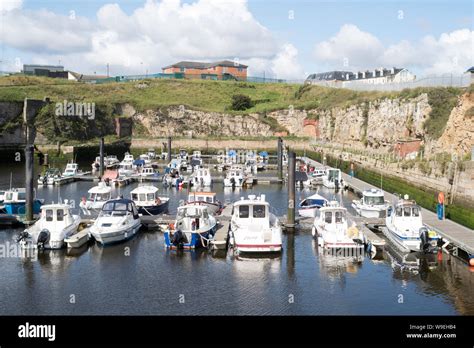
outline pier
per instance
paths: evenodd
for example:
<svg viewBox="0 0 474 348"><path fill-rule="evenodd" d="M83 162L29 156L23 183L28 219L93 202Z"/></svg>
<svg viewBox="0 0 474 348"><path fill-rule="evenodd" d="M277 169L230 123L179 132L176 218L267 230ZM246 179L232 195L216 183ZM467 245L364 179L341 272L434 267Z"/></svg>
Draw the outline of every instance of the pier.
<svg viewBox="0 0 474 348"><path fill-rule="evenodd" d="M464 250L469 255L474 255L474 231L451 220L447 219L439 220L435 213L420 206L423 218L423 222L426 226L435 231L441 236L442 236L446 243L443 247L445 248L450 245L456 249ZM349 189L360 194L365 190L376 189L380 188L353 177L341 171L342 178ZM302 157L300 159L317 167L322 167L322 164L307 157ZM383 191L386 198L394 203L398 198L396 195Z"/></svg>

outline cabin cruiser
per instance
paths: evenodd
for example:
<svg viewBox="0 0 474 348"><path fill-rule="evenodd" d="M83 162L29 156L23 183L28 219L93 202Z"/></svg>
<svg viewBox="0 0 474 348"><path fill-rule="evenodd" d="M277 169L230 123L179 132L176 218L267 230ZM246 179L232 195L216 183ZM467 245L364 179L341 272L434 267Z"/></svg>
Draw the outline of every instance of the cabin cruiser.
<svg viewBox="0 0 474 348"><path fill-rule="evenodd" d="M119 176L122 177L128 177L134 175L136 172L136 167L133 163L133 160L132 162L128 162L122 161L119 166L118 173Z"/></svg>
<svg viewBox="0 0 474 348"><path fill-rule="evenodd" d="M205 168L199 168L190 176L190 180L192 185L194 186L205 187L211 186L212 182L212 178L209 169Z"/></svg>
<svg viewBox="0 0 474 348"><path fill-rule="evenodd" d="M80 216L72 214L72 207L66 200L65 203L51 204L43 205L41 208L41 215L39 220L20 234L18 241L22 248L58 249L62 248L64 245L64 239L76 233L81 220Z"/></svg>
<svg viewBox="0 0 474 348"><path fill-rule="evenodd" d="M350 228L347 219L347 209L343 207L336 201L331 201L326 206L322 207L317 211L312 230L313 237L317 238L318 244L321 247L325 249L364 249L364 236L360 230L353 224Z"/></svg>
<svg viewBox="0 0 474 348"><path fill-rule="evenodd" d="M110 156L104 156L104 166L107 168L113 168L119 166L120 162L117 157L118 156L112 155L108 155ZM97 156L92 164L92 170L95 171L99 170L100 166L100 156Z"/></svg>
<svg viewBox="0 0 474 348"><path fill-rule="evenodd" d="M139 159L143 161L144 165L145 166L149 166L151 165L151 161L149 156L147 155L149 154L141 154L139 157Z"/></svg>
<svg viewBox="0 0 474 348"><path fill-rule="evenodd" d="M300 216L305 217L316 217L316 214L317 210L326 205L329 202L324 197L318 194L314 194L304 199L299 203L298 208L298 212Z"/></svg>
<svg viewBox="0 0 474 348"><path fill-rule="evenodd" d="M157 172L154 168L150 166L147 166L142 168L138 175L142 177L145 177L158 176L158 174Z"/></svg>
<svg viewBox="0 0 474 348"><path fill-rule="evenodd" d="M326 174L327 175L323 176L323 185L328 188L333 189L341 188L340 187L341 179L342 177L340 169L330 168L326 169Z"/></svg>
<svg viewBox="0 0 474 348"><path fill-rule="evenodd" d="M121 163L133 163L134 159L134 156L131 154L127 152L126 152L124 156L124 158Z"/></svg>
<svg viewBox="0 0 474 348"><path fill-rule="evenodd" d="M162 180L164 186L177 187L183 182L184 182L184 176L180 174L179 170L166 168L166 172L163 176Z"/></svg>
<svg viewBox="0 0 474 348"><path fill-rule="evenodd" d="M7 214L14 215L22 215L26 213L26 188L13 188L5 191L3 203L3 209ZM45 200L33 198L33 214L38 214L42 205Z"/></svg>
<svg viewBox="0 0 474 348"><path fill-rule="evenodd" d="M50 168L46 170L46 171L43 175L39 176L38 181L37 179L38 185L54 185L56 179L62 178L61 177L61 173L59 169L57 168Z"/></svg>
<svg viewBox="0 0 474 348"><path fill-rule="evenodd" d="M112 192L112 188L104 182L99 182L98 186L95 186L88 190L88 199L83 198L80 204L80 208L87 210L100 210L105 202L111 199Z"/></svg>
<svg viewBox="0 0 474 348"><path fill-rule="evenodd" d="M222 204L216 198L216 193L212 192L190 192L188 196L188 201L187 199L186 205L199 205L206 206L209 214L214 215L218 214L222 208Z"/></svg>
<svg viewBox="0 0 474 348"><path fill-rule="evenodd" d="M387 211L386 222L386 227L382 229L388 239L400 249L405 252L425 250L430 247L436 247L439 237L434 231L431 231L423 225L422 218L421 209L414 200L409 200L409 196L405 195L404 199L399 200L393 207L389 207Z"/></svg>
<svg viewBox="0 0 474 348"><path fill-rule="evenodd" d="M243 184L245 177L244 179L244 174L241 168L236 168L232 166L227 173L225 178L224 179L224 186L227 187L241 187Z"/></svg>
<svg viewBox="0 0 474 348"><path fill-rule="evenodd" d="M178 159L180 159L184 161L186 161L188 158L188 154L186 150L184 149L179 149Z"/></svg>
<svg viewBox="0 0 474 348"><path fill-rule="evenodd" d="M255 159L248 159L245 163L245 173L250 174L257 174L257 169L258 171L257 164L257 163Z"/></svg>
<svg viewBox="0 0 474 348"><path fill-rule="evenodd" d="M155 186L149 185L143 185L138 187L131 191L131 199L135 204L138 210L139 214L146 215L156 215L164 213L168 211L169 197L162 197L158 195L158 190Z"/></svg>
<svg viewBox="0 0 474 348"><path fill-rule="evenodd" d="M278 218L270 212L270 205L265 199L265 194L258 197L254 195L249 195L247 199L242 198L238 201L234 203L230 226L230 244L237 252L241 253L280 252L282 249L282 230Z"/></svg>
<svg viewBox="0 0 474 348"><path fill-rule="evenodd" d="M194 249L202 246L206 248L213 237L215 233L217 225L216 219L210 214L206 206L197 205L191 204L193 205L185 205L178 207L177 216L174 224L171 224L164 234L166 247L172 249Z"/></svg>
<svg viewBox="0 0 474 348"><path fill-rule="evenodd" d="M265 169L268 162L268 153L265 151L261 151L256 158L257 166L257 170L260 171Z"/></svg>
<svg viewBox="0 0 474 348"><path fill-rule="evenodd" d="M370 218L384 218L386 215L386 211L390 205L385 201L384 194L383 190L372 188L374 189L364 190L362 194L362 198L359 200L353 200L352 205L359 215L363 217Z"/></svg>
<svg viewBox="0 0 474 348"><path fill-rule="evenodd" d="M62 174L63 177L69 177L74 176L80 174L80 171L77 163L67 163L66 167L63 173Z"/></svg>
<svg viewBox="0 0 474 348"><path fill-rule="evenodd" d="M90 229L90 232L97 242L103 245L118 243L129 239L136 235L140 228L141 224L137 208L134 202L128 199L116 199L105 202L99 215Z"/></svg>
<svg viewBox="0 0 474 348"><path fill-rule="evenodd" d="M326 170L324 169L316 169L313 171L308 173L308 180L304 181L303 185L307 187L313 187L318 185L323 184L323 179L326 175Z"/></svg>

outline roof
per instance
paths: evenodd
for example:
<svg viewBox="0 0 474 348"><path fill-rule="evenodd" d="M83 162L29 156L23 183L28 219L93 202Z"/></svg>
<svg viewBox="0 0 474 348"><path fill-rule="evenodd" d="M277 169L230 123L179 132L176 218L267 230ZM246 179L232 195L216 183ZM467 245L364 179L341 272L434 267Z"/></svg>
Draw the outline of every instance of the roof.
<svg viewBox="0 0 474 348"><path fill-rule="evenodd" d="M72 207L68 204L52 203L50 204L42 205L40 209L42 210L49 209L69 209Z"/></svg>
<svg viewBox="0 0 474 348"><path fill-rule="evenodd" d="M214 192L191 192L187 195L190 196L216 196L216 193Z"/></svg>
<svg viewBox="0 0 474 348"><path fill-rule="evenodd" d="M110 186L102 185L97 185L88 190L88 193L107 193L112 191L112 189ZM102 184L101 182L100 184Z"/></svg>
<svg viewBox="0 0 474 348"><path fill-rule="evenodd" d="M263 204L269 206L269 202L265 200L261 200L260 197L258 197L254 195L249 195L247 199L242 198L233 204L237 206L242 205Z"/></svg>
<svg viewBox="0 0 474 348"><path fill-rule="evenodd" d="M158 191L158 188L154 186L150 185L142 185L144 186L139 186L131 191L130 193L154 193Z"/></svg>
<svg viewBox="0 0 474 348"><path fill-rule="evenodd" d="M380 71L383 71L383 77L389 76L393 76L399 73L401 71L406 69L402 68L395 68L395 67L391 69L383 68L379 68L365 71L361 72L360 71L355 73L350 71L332 71L312 74L307 77L307 80L318 81L333 81L335 80L340 81L357 80L361 80L371 78L380 78Z"/></svg>
<svg viewBox="0 0 474 348"><path fill-rule="evenodd" d="M377 197L382 196L383 198L384 194L383 191L382 191L379 189L367 189L369 190L364 190L363 193L364 196Z"/></svg>
<svg viewBox="0 0 474 348"><path fill-rule="evenodd" d="M166 66L161 69L176 68L180 68L203 69L207 69L218 66L227 67L231 67L246 68L249 66L235 62L227 60L221 60L223 61L209 62L205 62L185 61L181 61L177 63L167 66Z"/></svg>

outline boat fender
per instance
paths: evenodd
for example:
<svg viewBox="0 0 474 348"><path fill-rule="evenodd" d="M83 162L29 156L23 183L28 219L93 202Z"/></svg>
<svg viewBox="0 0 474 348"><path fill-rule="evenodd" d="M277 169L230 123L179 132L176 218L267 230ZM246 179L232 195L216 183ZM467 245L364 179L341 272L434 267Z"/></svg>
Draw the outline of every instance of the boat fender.
<svg viewBox="0 0 474 348"><path fill-rule="evenodd" d="M347 229L347 236L352 239L358 237L359 235L359 231L356 226L352 226Z"/></svg>

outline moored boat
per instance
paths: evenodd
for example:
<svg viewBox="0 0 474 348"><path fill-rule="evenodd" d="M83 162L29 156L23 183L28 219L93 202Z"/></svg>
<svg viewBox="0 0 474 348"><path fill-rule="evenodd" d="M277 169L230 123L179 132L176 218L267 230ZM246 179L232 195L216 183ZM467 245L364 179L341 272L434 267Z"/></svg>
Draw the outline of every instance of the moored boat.
<svg viewBox="0 0 474 348"><path fill-rule="evenodd" d="M143 185L138 187L131 191L131 199L135 204L137 208L139 213L143 215L156 215L164 213L168 211L169 201L169 197L163 197L159 196L157 187L150 185Z"/></svg>
<svg viewBox="0 0 474 348"><path fill-rule="evenodd" d="M188 205L199 205L206 206L208 210L209 214L214 215L218 214L222 208L222 204L216 198L216 193L212 192L190 192L188 195L188 199L186 203Z"/></svg>
<svg viewBox="0 0 474 348"><path fill-rule="evenodd" d="M300 216L305 217L313 217L313 219L316 215L316 211L328 203L327 199L322 196L318 194L314 194L304 199L298 204L298 212Z"/></svg>
<svg viewBox="0 0 474 348"><path fill-rule="evenodd" d="M384 218L386 215L386 211L390 205L385 201L384 194L383 190L372 188L374 189L364 190L362 193L362 198L358 200L353 200L352 205L359 215L363 217L370 218Z"/></svg>

